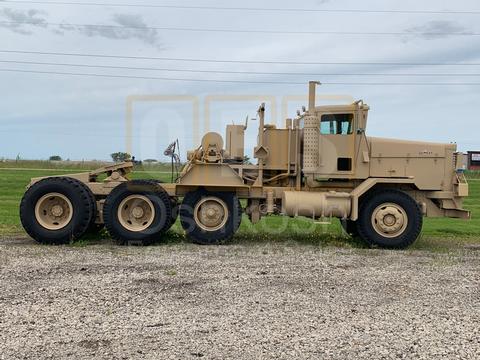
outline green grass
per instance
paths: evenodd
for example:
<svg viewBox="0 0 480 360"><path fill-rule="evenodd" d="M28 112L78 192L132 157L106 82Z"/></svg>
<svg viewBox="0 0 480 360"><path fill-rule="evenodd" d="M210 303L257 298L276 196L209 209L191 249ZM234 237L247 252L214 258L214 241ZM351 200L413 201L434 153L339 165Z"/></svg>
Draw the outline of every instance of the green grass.
<svg viewBox="0 0 480 360"><path fill-rule="evenodd" d="M292 219L285 217L274 216L263 218L258 224L253 225L245 218L235 238L234 242L258 242L262 241L275 242L286 244L305 244L322 246L329 245L358 248L365 247L361 241L348 238L343 234L338 220L334 220L331 225L315 224L310 219L302 218ZM421 238L415 244L412 249L432 249L441 251L453 247L463 246L467 244L480 244L480 179L477 178L477 174L469 174L470 180L470 197L465 200L465 208L472 210L472 220L468 221L447 218L431 219L425 219L424 226ZM12 236L24 234L18 215L18 207L26 186L32 177L46 176L71 173L80 169L62 169L42 170L2 168L0 163L0 236ZM165 181L170 181L170 174L156 169L138 170L133 173L132 177L138 179L156 178ZM184 240L183 232L178 221L164 240L168 243L177 243ZM76 246L84 246L92 241L99 240L94 236L89 236ZM102 234L99 238L107 238L108 234ZM39 169L38 163L34 168Z"/></svg>
<svg viewBox="0 0 480 360"><path fill-rule="evenodd" d="M466 171L465 173L467 178L472 180L476 179L480 179L480 171Z"/></svg>
<svg viewBox="0 0 480 360"><path fill-rule="evenodd" d="M5 169L15 169L30 170L34 169L47 170L55 170L61 172L78 172L92 170L100 168L100 167L112 165L112 162L98 161L58 161L36 160L9 160L7 161L0 161L0 168ZM144 163L141 165L135 165L135 170L150 172L171 172L171 165L168 163Z"/></svg>
<svg viewBox="0 0 480 360"><path fill-rule="evenodd" d="M424 227L424 234L432 236L444 236L448 235L453 236L480 236L480 180L474 179L469 179L470 196L464 199L464 207L472 212L472 219L469 221L465 221L446 218L440 218L426 219Z"/></svg>
<svg viewBox="0 0 480 360"><path fill-rule="evenodd" d="M20 200L25 190L26 185L29 183L29 179L33 177L54 175L58 174L58 170L46 171L23 170L21 171L0 169L0 234L7 235L17 234L22 232L18 212Z"/></svg>
<svg viewBox="0 0 480 360"><path fill-rule="evenodd" d="M95 169L106 165L106 163L101 161L61 161L57 162L53 161L33 160L10 160L8 161L0 162L0 168L23 169L29 170L32 169L51 169L65 171L72 171L70 170L78 171L78 170L82 171Z"/></svg>

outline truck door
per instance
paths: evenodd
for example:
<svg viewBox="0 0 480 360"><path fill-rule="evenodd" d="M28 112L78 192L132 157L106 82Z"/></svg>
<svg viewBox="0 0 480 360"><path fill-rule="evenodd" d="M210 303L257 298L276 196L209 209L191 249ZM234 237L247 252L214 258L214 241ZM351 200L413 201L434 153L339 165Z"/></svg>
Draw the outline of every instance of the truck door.
<svg viewBox="0 0 480 360"><path fill-rule="evenodd" d="M320 113L320 131L319 148L320 152L319 157L319 173L320 177L329 176L340 178L345 175L350 175L354 173L355 135L355 112L339 112L337 113Z"/></svg>

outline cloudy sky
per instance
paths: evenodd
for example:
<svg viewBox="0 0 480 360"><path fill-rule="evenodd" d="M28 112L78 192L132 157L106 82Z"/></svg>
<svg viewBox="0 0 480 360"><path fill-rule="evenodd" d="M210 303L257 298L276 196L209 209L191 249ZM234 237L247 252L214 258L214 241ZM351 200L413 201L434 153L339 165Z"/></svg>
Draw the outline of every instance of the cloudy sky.
<svg viewBox="0 0 480 360"><path fill-rule="evenodd" d="M55 154L72 159L108 159L110 153L123 150L131 143L133 153L139 158L162 158L163 150L172 140L179 138L182 152L192 147L205 127L223 133L225 124L244 121L247 115L253 118L260 99L267 101L269 120L281 124L282 100L286 97L306 94L308 80L319 80L324 83L319 91L322 103L350 101L361 98L371 106L368 135L458 143L460 150L480 150L477 108L480 98L480 5L475 0L443 1L398 1L308 0L296 3L299 9L335 10L386 10L391 12L297 11L264 10L292 7L292 1L276 0L230 2L215 0L187 1L142 1L144 8L135 1L95 1L104 4L123 3L131 6L66 5L0 0L0 89L2 96L0 125L0 157L13 158L43 159ZM288 115L292 117L305 100L288 101ZM253 146L256 134L253 122L247 133L247 146ZM127 104L131 103L132 133L126 130ZM216 7L263 8L263 10L221 10ZM204 9L157 7L159 5L209 7ZM194 99L198 104L199 124L195 124ZM210 121L205 121L206 104L209 99ZM453 10L457 13L424 13L425 10L436 11ZM270 99L275 99L275 109L270 106Z"/></svg>

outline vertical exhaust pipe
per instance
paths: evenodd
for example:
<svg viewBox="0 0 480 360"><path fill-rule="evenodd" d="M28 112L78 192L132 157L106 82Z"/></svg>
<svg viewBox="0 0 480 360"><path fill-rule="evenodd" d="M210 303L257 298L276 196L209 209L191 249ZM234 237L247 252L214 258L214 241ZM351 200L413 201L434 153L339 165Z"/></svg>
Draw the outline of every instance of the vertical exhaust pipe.
<svg viewBox="0 0 480 360"><path fill-rule="evenodd" d="M309 105L308 110L311 112L313 112L315 107L316 97L316 86L322 84L318 81L310 81L309 84Z"/></svg>

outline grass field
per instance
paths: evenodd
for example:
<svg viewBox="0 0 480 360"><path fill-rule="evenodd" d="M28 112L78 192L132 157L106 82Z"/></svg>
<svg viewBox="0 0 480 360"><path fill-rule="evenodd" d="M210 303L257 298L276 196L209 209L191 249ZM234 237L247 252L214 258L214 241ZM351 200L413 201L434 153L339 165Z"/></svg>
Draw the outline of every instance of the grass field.
<svg viewBox="0 0 480 360"><path fill-rule="evenodd" d="M0 168L5 169L41 169L67 171L83 171L96 169L105 166L112 165L112 162L91 160L93 161L58 161L36 160L9 160L7 161L0 161ZM143 171L170 171L171 165L167 163L144 163L140 165L135 165L136 169Z"/></svg>
<svg viewBox="0 0 480 360"><path fill-rule="evenodd" d="M265 218L258 224L254 226L246 219L235 237L235 241L251 241L258 242L263 240L313 244L318 245L330 245L356 247L364 247L360 241L348 238L342 233L339 221L334 221L331 225L316 224L305 218L292 219L274 216ZM438 219L425 219L422 237L414 244L413 249L447 249L472 244L480 244L480 180L478 174L469 174L470 180L470 196L465 202L465 207L472 211L472 220L468 221L442 218ZM30 179L34 177L54 175L85 171L86 167L62 169L58 168L50 169L39 169L43 164L32 164L27 165L36 169L29 169L25 166L4 168L0 163L0 236L16 236L24 234L18 215L18 208L20 200ZM133 172L133 178L155 178L170 182L170 174L163 171L143 170ZM177 222L168 235L167 242L183 241L183 233Z"/></svg>

